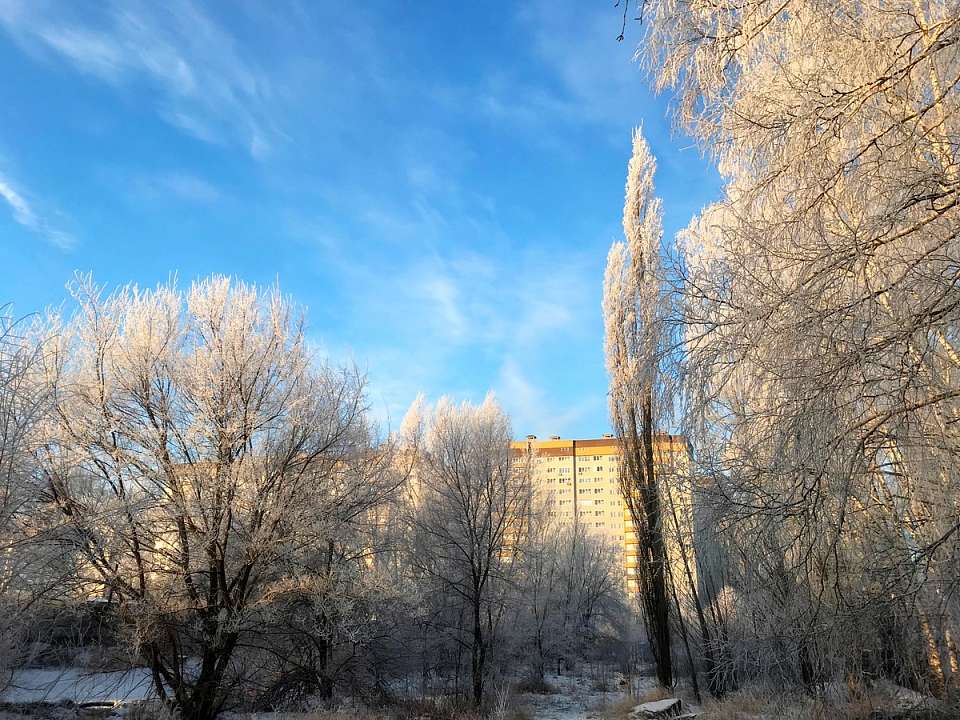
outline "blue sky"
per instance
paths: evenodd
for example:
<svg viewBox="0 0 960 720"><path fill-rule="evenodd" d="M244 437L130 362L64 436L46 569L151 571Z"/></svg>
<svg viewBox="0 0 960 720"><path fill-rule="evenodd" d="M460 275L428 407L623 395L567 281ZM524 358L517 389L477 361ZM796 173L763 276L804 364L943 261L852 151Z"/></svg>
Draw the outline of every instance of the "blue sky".
<svg viewBox="0 0 960 720"><path fill-rule="evenodd" d="M368 372L371 407L378 417L395 426L417 392L478 400L491 388L513 417L515 432L585 437L608 430L600 305L605 252L619 235L631 127L642 123L659 163L657 185L664 202L666 232L672 233L718 193L720 179L687 138L670 133L666 97L653 97L632 57L631 36L617 44L621 12L606 0L460 3L415 1L377 2L63 2L0 0L0 268L0 302L13 301L20 314L64 301L64 285L78 269L111 287L130 281L149 287L176 274L182 284L214 272L279 286L307 307L311 340L334 360L354 361Z"/></svg>

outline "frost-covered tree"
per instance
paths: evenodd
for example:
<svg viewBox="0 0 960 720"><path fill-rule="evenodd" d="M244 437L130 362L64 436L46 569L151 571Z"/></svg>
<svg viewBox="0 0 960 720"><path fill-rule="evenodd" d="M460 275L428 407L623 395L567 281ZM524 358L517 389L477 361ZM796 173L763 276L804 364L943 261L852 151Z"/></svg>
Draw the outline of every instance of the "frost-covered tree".
<svg viewBox="0 0 960 720"><path fill-rule="evenodd" d="M414 536L409 555L413 571L426 584L431 631L445 634L469 655L470 696L474 705L480 706L501 624L509 608L524 557L530 504L530 487L527 465L511 457L511 422L491 395L481 405L457 404L443 397L431 410L418 402L402 425L409 445L416 452L410 518Z"/></svg>
<svg viewBox="0 0 960 720"><path fill-rule="evenodd" d="M660 366L664 347L663 294L659 260L662 229L661 202L654 194L653 180L656 163L640 130L633 134L633 152L628 168L623 224L625 242L616 242L609 252L605 278L603 303L611 420L623 449L621 491L631 516L638 540L638 592L659 682L666 688L672 685L669 571L664 527L663 506L656 473L654 439L658 411L663 408Z"/></svg>
<svg viewBox="0 0 960 720"><path fill-rule="evenodd" d="M130 285L106 296L87 279L72 286L76 311L56 326L56 342L46 360L54 407L39 454L48 488L69 529L70 548L81 564L76 581L84 593L106 597L127 623L134 648L151 670L156 692L185 718L212 719L252 672L249 653L266 645L265 633L286 602L305 596L314 615L314 640L320 644L313 677L324 678L333 621L343 616L336 603L345 546L376 506L389 496L395 483L389 456L377 443L365 414L362 378L354 371L318 363L308 350L299 311L279 293L212 276L182 292L171 284L145 291Z"/></svg>
<svg viewBox="0 0 960 720"><path fill-rule="evenodd" d="M932 690L943 691L960 669L955 645L960 611L952 591L957 581L960 475L956 422L960 408L960 304L956 280L960 257L956 231L960 223L960 8L945 0L866 2L654 0L643 4L645 35L639 52L660 87L675 90L679 123L716 159L725 183L722 199L691 224L684 238L683 286L691 431L714 478L739 599L772 620L741 648L763 648L745 662L751 669L813 681L841 672L868 669L909 681L919 655ZM881 622L892 631L880 637L866 629Z"/></svg>
<svg viewBox="0 0 960 720"><path fill-rule="evenodd" d="M638 592L661 684L668 686L672 680L671 623L675 626L690 668L693 691L699 696L698 663L702 659L711 692L718 694L726 687L718 672L713 632L700 597L692 529L694 487L688 461L679 462L671 439L659 436L656 430L673 424L683 395L681 366L682 326L672 274L664 260L672 259L661 246L662 210L653 185L656 163L640 131L634 132L633 153L629 164L623 222L625 242L615 243L609 252L604 287L604 310L611 416L625 453L620 486L636 529L639 549ZM699 641L689 632L690 620L697 622ZM671 621L670 604L676 609Z"/></svg>
<svg viewBox="0 0 960 720"><path fill-rule="evenodd" d="M515 634L521 638L519 649L525 661L531 664L532 679L539 684L544 683L546 672L562 658L571 661L587 657L592 647L608 636L623 629L623 607L619 551L592 533L581 523L559 525L541 511L532 514L532 524L520 587L522 600L518 608L518 626Z"/></svg>
<svg viewBox="0 0 960 720"><path fill-rule="evenodd" d="M37 540L55 534L57 525L44 510L42 490L33 453L38 441L37 431L50 407L50 395L42 377L43 339L31 319L14 319L9 307L0 306L0 688L6 683L8 671L28 660L26 609L56 587L61 572L69 570L69 565L59 562L55 554L45 552Z"/></svg>

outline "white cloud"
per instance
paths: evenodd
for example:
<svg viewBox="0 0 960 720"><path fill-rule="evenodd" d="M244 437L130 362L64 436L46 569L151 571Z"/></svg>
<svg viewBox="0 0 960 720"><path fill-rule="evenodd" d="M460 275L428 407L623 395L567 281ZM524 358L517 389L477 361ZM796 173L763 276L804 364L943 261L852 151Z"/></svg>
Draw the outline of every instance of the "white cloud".
<svg viewBox="0 0 960 720"><path fill-rule="evenodd" d="M73 62L83 71L113 82L119 81L125 70L125 60L122 54L107 36L78 29L63 27L45 27L37 31L37 36L53 49L57 51Z"/></svg>
<svg viewBox="0 0 960 720"><path fill-rule="evenodd" d="M196 204L211 205L223 200L224 196L220 189L205 179L183 172L173 172L154 176L143 177L138 181L147 196L170 197Z"/></svg>
<svg viewBox="0 0 960 720"><path fill-rule="evenodd" d="M75 244L75 240L68 234L49 225L47 221L39 216L21 191L17 189L11 179L0 174L0 196L10 208L14 220L26 228L40 235L51 244L63 250L69 249Z"/></svg>
<svg viewBox="0 0 960 720"><path fill-rule="evenodd" d="M512 420L515 426L515 432L522 432L527 435L527 429L532 428L536 429L544 426L543 414L545 409L544 393L528 379L515 359L511 357L507 357L500 369L498 384L498 392L501 397L506 399L512 412Z"/></svg>
<svg viewBox="0 0 960 720"><path fill-rule="evenodd" d="M12 210L14 218L17 222L27 227L34 228L37 224L37 219L32 209L25 199L15 190L7 179L0 177L0 194L6 201Z"/></svg>
<svg viewBox="0 0 960 720"><path fill-rule="evenodd" d="M622 22L622 11L611 3L600 9L595 5L573 1L533 0L524 4L518 14L520 22L531 35L534 49L540 60L552 70L560 81L570 109L583 119L617 125L631 122L630 113L631 99L638 100L647 93L640 67L633 61L634 51L629 41L617 42Z"/></svg>
<svg viewBox="0 0 960 720"><path fill-rule="evenodd" d="M460 291L458 285L450 276L441 274L434 274L418 284L417 290L427 304L427 312L436 316L439 327L443 328L451 339L459 339L464 336L468 328L468 324L462 310Z"/></svg>
<svg viewBox="0 0 960 720"><path fill-rule="evenodd" d="M601 393L592 394L588 392L576 399L567 393L550 393L530 379L521 362L509 354L501 366L496 386L497 395L506 410L510 413L514 432L517 437L533 434L544 437L554 434L569 434L569 428L588 415L595 415L599 405L606 400Z"/></svg>
<svg viewBox="0 0 960 720"><path fill-rule="evenodd" d="M569 139L562 134L571 128L589 127L592 132L602 131L601 140L621 147L632 125L654 99L640 67L634 60L635 52L629 41L617 42L623 11L613 6L569 0L527 0L519 4L513 19L519 32L529 39L529 62L538 67L532 74L527 67L497 67L472 87L450 86L435 91L435 101L452 111L465 107L496 125L526 133L537 146L559 152L570 152ZM667 121L648 122L647 130L665 138L670 134ZM532 80L543 71L547 81Z"/></svg>
<svg viewBox="0 0 960 720"><path fill-rule="evenodd" d="M349 326L354 337L333 356L355 355L369 362L372 404L383 423L396 422L412 399L421 391L435 397L444 394L481 401L483 388L495 388L504 407L512 414L517 432L563 432L603 403L604 378L581 377L574 398L554 370L568 365L574 367L586 352L601 352L599 333L599 264L576 252L559 257L527 251L504 255L483 255L463 249L422 257L394 257L386 268L381 257L368 261L354 251L340 257L320 230L322 241L317 248L328 268L343 278L351 293ZM564 393L547 390L558 381L565 387ZM596 391L589 390L591 380L596 380Z"/></svg>
<svg viewBox="0 0 960 720"><path fill-rule="evenodd" d="M182 110L160 110L160 115L164 121L193 137L204 142L217 145L224 144L224 140L218 133L216 128L211 124Z"/></svg>
<svg viewBox="0 0 960 720"><path fill-rule="evenodd" d="M205 142L239 144L258 160L268 156L273 139L278 136L270 114L271 84L264 73L240 54L235 40L190 0L172 0L162 3L112 1L100 8L103 12L73 13L59 5L36 1L5 0L0 6L0 23L16 41L34 52L42 51L61 58L80 71L114 85L145 79L159 89L157 111L166 122Z"/></svg>

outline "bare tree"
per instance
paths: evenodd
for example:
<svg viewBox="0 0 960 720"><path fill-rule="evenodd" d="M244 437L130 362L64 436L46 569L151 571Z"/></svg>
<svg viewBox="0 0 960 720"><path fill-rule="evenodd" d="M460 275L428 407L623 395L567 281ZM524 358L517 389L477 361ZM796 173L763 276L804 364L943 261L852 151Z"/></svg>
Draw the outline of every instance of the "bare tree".
<svg viewBox="0 0 960 720"><path fill-rule="evenodd" d="M55 408L40 455L49 490L70 528L73 550L83 563L77 580L90 594L103 594L129 622L135 648L152 671L156 692L185 718L204 720L214 717L242 681L245 668L238 655L257 640L262 627L259 611L290 584L324 585L333 569L327 559L345 530L391 493L390 460L377 445L365 418L362 378L351 370L318 365L308 351L300 315L280 294L215 277L194 284L186 294L169 285L146 291L130 286L105 296L86 278L72 287L77 312L57 326L57 344L47 370Z"/></svg>
<svg viewBox="0 0 960 720"><path fill-rule="evenodd" d="M530 494L528 471L522 461L516 465L510 451L511 423L491 395L479 406L441 399L430 414L422 406L411 411L417 420L406 420L405 427L420 427L415 474L415 491L411 519L417 538L410 557L416 573L429 583L432 590L463 608L464 616L456 615L458 626L447 628L457 643L469 652L472 703L479 707L483 700L485 682L495 642L525 550Z"/></svg>
<svg viewBox="0 0 960 720"><path fill-rule="evenodd" d="M591 644L599 642L607 632L620 625L620 612L623 607L619 553L601 537L591 534L581 523L559 525L541 513L534 513L522 579L520 586L523 600L520 604L517 634L525 637L521 647L526 659L533 658L533 680L544 683L546 670L562 658L572 661L586 656Z"/></svg>
<svg viewBox="0 0 960 720"><path fill-rule="evenodd" d="M54 585L57 577L56 558L41 550L38 539L53 531L56 525L44 510L33 451L37 442L37 431L49 409L49 396L40 371L44 345L30 318L16 320L8 307L0 306L0 639L0 687L6 679L6 672L25 661L27 649L25 645L26 611Z"/></svg>

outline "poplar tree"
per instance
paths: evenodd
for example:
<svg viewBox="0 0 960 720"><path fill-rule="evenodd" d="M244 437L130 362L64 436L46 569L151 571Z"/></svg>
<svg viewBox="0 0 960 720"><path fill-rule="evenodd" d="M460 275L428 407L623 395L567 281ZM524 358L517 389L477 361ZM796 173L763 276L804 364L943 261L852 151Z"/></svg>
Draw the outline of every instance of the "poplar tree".
<svg viewBox="0 0 960 720"><path fill-rule="evenodd" d="M662 233L661 202L654 195L653 179L656 163L640 130L633 134L633 153L629 163L623 219L625 242L616 242L609 252L605 277L603 306L611 420L622 447L621 490L629 511L638 541L637 583L640 603L659 683L669 688L673 681L668 580L668 562L663 523L662 499L658 487L654 454L656 411L655 393L663 327L659 270L659 246Z"/></svg>

